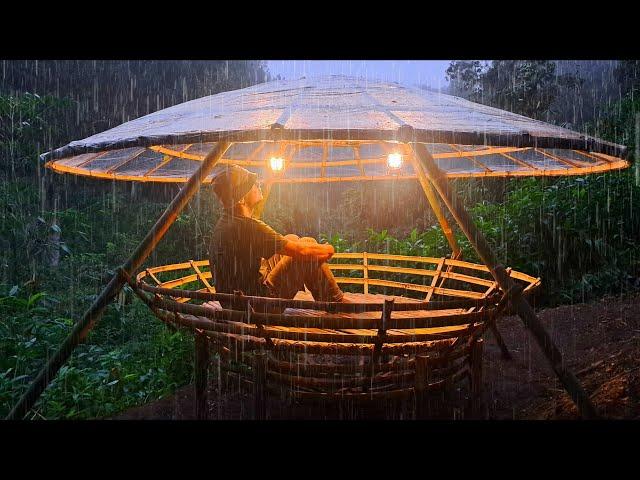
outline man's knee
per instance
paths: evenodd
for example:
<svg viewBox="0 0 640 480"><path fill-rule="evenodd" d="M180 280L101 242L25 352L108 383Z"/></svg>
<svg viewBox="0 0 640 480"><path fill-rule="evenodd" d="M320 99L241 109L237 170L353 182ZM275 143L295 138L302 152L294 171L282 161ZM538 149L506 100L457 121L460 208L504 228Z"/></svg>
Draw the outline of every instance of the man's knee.
<svg viewBox="0 0 640 480"><path fill-rule="evenodd" d="M295 234L287 234L283 237L289 240L296 241L301 239Z"/></svg>
<svg viewBox="0 0 640 480"><path fill-rule="evenodd" d="M301 240L299 241L303 242L318 243L316 239L312 237L303 237L299 239Z"/></svg>

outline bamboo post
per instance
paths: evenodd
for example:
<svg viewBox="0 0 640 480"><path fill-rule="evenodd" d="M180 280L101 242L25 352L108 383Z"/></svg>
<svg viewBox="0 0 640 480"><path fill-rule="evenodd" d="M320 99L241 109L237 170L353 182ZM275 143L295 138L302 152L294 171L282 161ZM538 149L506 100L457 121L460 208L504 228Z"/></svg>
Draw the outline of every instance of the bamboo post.
<svg viewBox="0 0 640 480"><path fill-rule="evenodd" d="M451 228L445 216L435 193L427 176L417 164L418 160L412 155L407 155L413 159L414 167L419 181L422 187L426 197L435 215L452 250L452 258L458 258L461 252Z"/></svg>
<svg viewBox="0 0 640 480"><path fill-rule="evenodd" d="M475 419L479 416L481 399L482 383L482 364L483 342L483 338L475 339L471 348L470 364L471 370L471 407L472 415Z"/></svg>
<svg viewBox="0 0 640 480"><path fill-rule="evenodd" d="M375 367L375 363L379 362L388 326L391 319L391 315L394 305L394 299L385 299L384 302L380 321L376 339L375 341L371 365L372 373L372 377ZM385 354L382 362L387 362L388 358Z"/></svg>
<svg viewBox="0 0 640 480"><path fill-rule="evenodd" d="M369 292L369 286L368 277L369 279L368 270L368 257L367 252L363 252L363 276L364 280L363 285L363 292L366 296Z"/></svg>
<svg viewBox="0 0 640 480"><path fill-rule="evenodd" d="M257 420L266 420L266 382L267 360L267 352L259 352L255 354L254 394L254 418Z"/></svg>
<svg viewBox="0 0 640 480"><path fill-rule="evenodd" d="M209 341L205 333L201 329L196 329L195 340L195 377L194 381L195 387L195 412L197 420L208 420L208 396L207 392L208 380L209 348Z"/></svg>
<svg viewBox="0 0 640 480"><path fill-rule="evenodd" d="M496 321L495 320L490 323L490 328L493 335L495 339L501 350L501 354L503 359L508 360L512 360L513 358L507 347L506 343L503 338L497 327ZM511 268L507 268L506 271L509 276L511 275ZM521 289L517 291L521 293Z"/></svg>
<svg viewBox="0 0 640 480"><path fill-rule="evenodd" d="M428 357L424 355L416 355L415 360L415 373L414 388L416 403L416 418L420 420L424 415L425 392L427 387L427 379Z"/></svg>
<svg viewBox="0 0 640 480"><path fill-rule="evenodd" d="M501 355L504 360L512 360L513 358L502 336L497 328L495 322L490 325L490 329L501 351Z"/></svg>
<svg viewBox="0 0 640 480"><path fill-rule="evenodd" d="M118 293L126 281L122 274L116 272L109 282L90 307L86 311L59 348L43 368L25 393L7 416L6 420L21 419L31 408L79 343L83 342L94 326L100 319L104 310ZM219 141L215 147L204 159L202 164L182 188L133 253L121 268L129 275L133 275L138 268L143 264L187 204L199 189L203 182L229 147L230 143L226 141Z"/></svg>
<svg viewBox="0 0 640 480"><path fill-rule="evenodd" d="M429 177L444 202L469 241L500 287L505 292L510 291L514 284L503 266L499 264L483 234L476 227L460 200L451 189L445 176L438 167L424 144L412 143L417 160L416 167ZM586 419L598 418L598 415L589 398L577 379L565 366L561 353L548 334L527 301L520 295L516 295L511 298L511 302L526 327L534 337L560 381L575 403L582 417Z"/></svg>

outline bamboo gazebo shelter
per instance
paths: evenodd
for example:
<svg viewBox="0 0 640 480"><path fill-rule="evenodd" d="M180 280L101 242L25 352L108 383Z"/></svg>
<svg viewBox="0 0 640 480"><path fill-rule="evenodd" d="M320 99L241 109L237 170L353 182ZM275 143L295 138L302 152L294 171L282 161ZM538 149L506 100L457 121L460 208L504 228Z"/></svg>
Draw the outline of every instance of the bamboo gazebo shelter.
<svg viewBox="0 0 640 480"><path fill-rule="evenodd" d="M214 344L221 356L256 353L247 365L254 370L257 398L268 385L267 376L293 388L298 396L325 398L347 394L359 398L423 393L434 385L425 380L426 372L443 368L445 386L462 371L450 363L452 357L469 357L472 391L478 393L481 334L490 327L501 343L494 319L507 305L519 315L542 349L551 366L585 418L598 415L574 375L563 364L562 356L525 298L541 281L500 265L483 236L449 186L448 178L580 175L626 168L625 147L525 117L455 97L394 84L332 75L324 78L276 81L193 100L148 115L42 155L47 167L56 172L104 179L143 182L172 182L185 184L158 221L75 326L72 332L7 418L23 418L78 343L82 340L127 281L160 319L196 330L196 389L202 394L207 372L197 366L208 360L208 344ZM240 297L229 292L216 292L207 261L192 261L138 271L189 200L225 164L237 164L255 172L265 181L265 205L272 185L282 183L370 182L372 189L378 181L419 181L452 249L451 258L401 257L371 252L335 254L331 269L358 271L362 276L338 277L338 281L363 286L353 305L314 302L302 293L293 300ZM290 360L293 354L325 353L330 346L345 354L373 354L364 378L342 365L328 365ZM465 263L439 201L443 202L484 264ZM370 292L381 286L425 295L422 299L380 295ZM273 317L259 309L274 302L289 309L288 314ZM198 301L220 301L224 308L214 311ZM450 354L463 337L472 340L457 354ZM405 274L404 283L375 275ZM389 266L389 262L410 262L414 267ZM448 355L422 355L433 348ZM380 360L399 355L399 364ZM172 273L170 281L160 278L164 272ZM405 280L411 275L424 281ZM308 369L300 377L301 365Z"/></svg>

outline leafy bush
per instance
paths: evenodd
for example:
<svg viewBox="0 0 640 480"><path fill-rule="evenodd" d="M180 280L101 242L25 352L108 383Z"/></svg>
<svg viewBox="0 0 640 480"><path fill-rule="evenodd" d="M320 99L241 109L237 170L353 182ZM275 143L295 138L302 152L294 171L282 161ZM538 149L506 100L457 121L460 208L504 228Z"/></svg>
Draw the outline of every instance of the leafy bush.
<svg viewBox="0 0 640 480"><path fill-rule="evenodd" d="M111 305L102 321L90 335L86 343L80 345L43 394L32 414L33 418L92 418L112 415L128 407L143 404L171 393L179 386L189 382L192 374L191 352L193 348L190 336L177 332L171 332L153 317L145 307L137 303L125 306ZM68 334L73 324L73 319L59 315L59 300L43 292L27 296L16 286L7 291L5 286L0 295L0 415L5 416L28 386L44 363Z"/></svg>

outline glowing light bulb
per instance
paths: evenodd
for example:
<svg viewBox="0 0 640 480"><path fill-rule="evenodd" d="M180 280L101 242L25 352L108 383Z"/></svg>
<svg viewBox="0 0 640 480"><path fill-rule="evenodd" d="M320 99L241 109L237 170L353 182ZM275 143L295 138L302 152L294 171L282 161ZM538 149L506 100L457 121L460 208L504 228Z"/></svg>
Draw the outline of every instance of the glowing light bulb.
<svg viewBox="0 0 640 480"><path fill-rule="evenodd" d="M397 153L392 153L388 155L387 162L388 167L392 169L397 169L401 168L403 160L401 154Z"/></svg>
<svg viewBox="0 0 640 480"><path fill-rule="evenodd" d="M284 158L280 157L271 157L270 160L270 165L272 170L277 172L278 171L282 171L284 168Z"/></svg>

